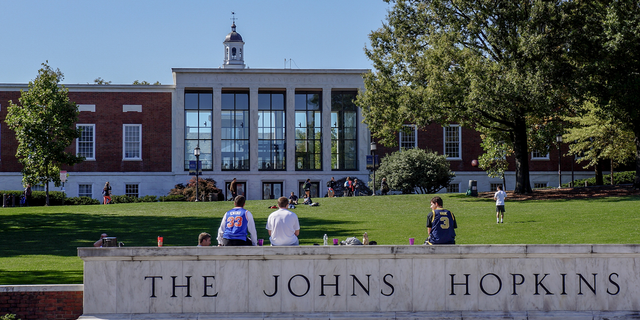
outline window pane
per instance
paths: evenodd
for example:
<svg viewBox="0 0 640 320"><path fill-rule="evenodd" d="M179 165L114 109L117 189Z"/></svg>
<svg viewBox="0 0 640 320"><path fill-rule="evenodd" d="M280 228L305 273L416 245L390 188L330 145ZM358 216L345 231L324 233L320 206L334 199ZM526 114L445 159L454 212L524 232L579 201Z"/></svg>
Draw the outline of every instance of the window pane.
<svg viewBox="0 0 640 320"><path fill-rule="evenodd" d="M196 93L185 93L185 109L198 109L198 94Z"/></svg>
<svg viewBox="0 0 640 320"><path fill-rule="evenodd" d="M212 95L211 93L200 93L199 96L199 109L202 109L209 110L213 108Z"/></svg>

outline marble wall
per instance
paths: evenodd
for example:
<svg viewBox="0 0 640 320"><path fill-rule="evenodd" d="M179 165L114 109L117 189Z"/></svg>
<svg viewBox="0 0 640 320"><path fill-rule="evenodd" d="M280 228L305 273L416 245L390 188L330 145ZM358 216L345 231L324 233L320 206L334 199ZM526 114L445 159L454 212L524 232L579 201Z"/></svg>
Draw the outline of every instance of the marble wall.
<svg viewBox="0 0 640 320"><path fill-rule="evenodd" d="M333 246L232 248L228 247L96 248L78 248L79 255L84 261L84 314L88 314L265 313L317 313L456 312L481 312L640 311L640 245L470 245L466 246Z"/></svg>

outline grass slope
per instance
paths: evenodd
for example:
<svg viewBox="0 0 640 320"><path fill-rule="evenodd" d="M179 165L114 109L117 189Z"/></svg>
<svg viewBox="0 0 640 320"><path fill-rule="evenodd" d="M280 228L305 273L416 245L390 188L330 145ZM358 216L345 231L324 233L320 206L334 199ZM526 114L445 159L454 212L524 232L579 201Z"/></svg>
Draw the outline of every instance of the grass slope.
<svg viewBox="0 0 640 320"><path fill-rule="evenodd" d="M77 256L76 247L91 246L103 231L115 236L127 246L155 246L159 234L164 237L165 246L191 246L197 244L197 235L201 232L209 232L215 237L222 215L233 206L230 202L202 202L198 203L168 202L108 205L13 208L0 208L0 284L82 283L82 262ZM495 224L495 204L493 200L473 198L457 195L443 195L444 207L452 211L458 220L457 244L555 244L598 243L640 243L639 197L596 198L576 200L506 201L505 224ZM326 233L329 238L345 239L354 236L361 238L365 230L380 245L406 245L411 237L416 238L416 244L421 244L427 236L425 227L431 195L394 195L396 196L319 199L320 207L299 206L293 210L298 214L301 226L300 245L322 244L322 236ZM259 238L268 239L268 234L264 228L274 200L248 201L246 208L254 214Z"/></svg>

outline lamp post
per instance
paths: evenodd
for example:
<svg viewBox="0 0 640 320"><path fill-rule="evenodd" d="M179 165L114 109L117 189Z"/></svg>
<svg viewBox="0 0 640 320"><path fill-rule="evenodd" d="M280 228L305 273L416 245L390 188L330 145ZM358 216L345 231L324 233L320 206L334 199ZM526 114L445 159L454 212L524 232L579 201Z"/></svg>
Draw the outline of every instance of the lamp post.
<svg viewBox="0 0 640 320"><path fill-rule="evenodd" d="M200 150L199 146L195 146L197 147L194 150L194 154L196 158L196 194L195 201L198 202L199 190L198 191L199 179L199 171L200 167L199 162Z"/></svg>
<svg viewBox="0 0 640 320"><path fill-rule="evenodd" d="M563 139L561 134L558 134L556 137L558 153L558 170L559 184L558 188L561 188L561 151L560 147Z"/></svg>
<svg viewBox="0 0 640 320"><path fill-rule="evenodd" d="M373 160L373 194L375 197L376 191L376 182L375 178L376 166L375 152L377 149L377 145L375 141L372 141L370 144L370 149Z"/></svg>

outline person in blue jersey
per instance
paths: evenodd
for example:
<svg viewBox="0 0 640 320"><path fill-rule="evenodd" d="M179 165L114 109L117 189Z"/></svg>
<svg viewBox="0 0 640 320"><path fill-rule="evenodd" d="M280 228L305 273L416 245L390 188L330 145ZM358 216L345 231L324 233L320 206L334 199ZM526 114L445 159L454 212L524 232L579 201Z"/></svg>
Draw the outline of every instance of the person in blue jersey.
<svg viewBox="0 0 640 320"><path fill-rule="evenodd" d="M257 234L254 220L252 214L248 210L244 209L245 202L245 198L243 195L235 196L234 203L235 207L227 212L225 214L221 222L218 232L217 240L219 246L257 246ZM248 238L248 232L252 236Z"/></svg>
<svg viewBox="0 0 640 320"><path fill-rule="evenodd" d="M435 244L455 244L455 238L456 234L454 229L457 228L457 223L453 214L449 210L443 209L443 200L437 196L430 201L432 211L429 213L427 223L427 228L429 236L425 243L430 245Z"/></svg>

